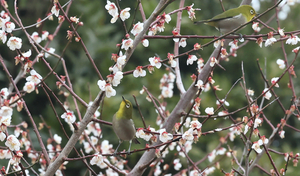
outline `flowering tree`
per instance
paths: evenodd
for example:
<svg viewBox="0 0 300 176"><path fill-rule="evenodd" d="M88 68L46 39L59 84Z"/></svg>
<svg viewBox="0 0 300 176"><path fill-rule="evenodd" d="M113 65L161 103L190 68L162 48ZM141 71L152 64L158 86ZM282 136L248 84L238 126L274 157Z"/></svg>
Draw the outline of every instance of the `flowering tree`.
<svg viewBox="0 0 300 176"><path fill-rule="evenodd" d="M299 82L296 78L296 66L299 46L289 50L290 45L297 45L300 40L297 35L300 31L293 26L285 30L281 24L300 1L283 1L267 2L267 10L262 10L260 1L253 1L252 5L260 14L248 23L218 37L206 35L181 35L189 31L181 24L186 23L192 28L210 28L206 26L191 26L201 8L201 3L182 0L178 1L160 0L154 7L152 2L137 1L127 6L128 2L119 1L111 2L107 0L106 5L97 7L109 14L111 18L106 26L121 24L122 28L115 32L120 42L107 42L99 46L104 49L109 45L117 46L111 54L111 62L106 64L109 59L101 56L100 64L95 60L96 56L90 52L94 46L88 44L79 29L85 29L85 21L70 13L73 6L80 2L53 0L45 17L31 17L33 25L26 25L19 11L21 4L16 0L9 5L5 0L1 0L0 27L0 38L3 42L0 53L1 71L0 132L0 156L3 166L0 171L1 175L19 173L26 175L68 175L75 168L83 174L87 171L91 175L141 175L145 173L152 175L232 175L251 175L251 173L266 173L270 175L285 175L285 173L299 173L297 166L299 155L294 147L287 147L278 143L296 144L290 137L285 137L285 132L295 136L299 131L296 121L300 119L298 89ZM116 139L111 138L104 125L110 126L112 118L104 118L110 106L105 101L119 105L123 86L127 87L133 92L141 92L133 96L141 119L135 117L136 135L142 144L134 146L129 155L124 151L114 153ZM264 61L264 68L258 58L256 70L247 67L240 59L238 69L227 65L234 59L260 54L259 58L271 57L270 48L282 57ZM98 79L90 82L78 70L72 71L72 62L79 62L80 68L85 67ZM81 86L89 83L91 98L82 94L80 89L72 84L80 80L84 82ZM68 50L85 53L85 58L67 61L63 58L69 55ZM252 35L230 35L250 23L252 24ZM194 66L190 76L183 72L182 65ZM172 49L166 47L158 41L163 39L172 42ZM52 31L46 28L50 20L58 21ZM41 105L48 107L49 112L36 112ZM231 71L240 78L233 81L229 81ZM255 86L258 81L258 92L251 89L249 85ZM247 80L253 74L258 75L255 80ZM68 35L62 40L59 36L60 32ZM147 55L151 55L148 60L139 61ZM240 4L251 4L250 0L245 0ZM56 48L48 46L55 42ZM83 66L79 60L86 60ZM110 30L103 27L101 32ZM28 32L36 28L38 32ZM72 50L72 45L76 45L76 49ZM142 55L133 55L142 51ZM175 27L170 25L173 20ZM220 4L224 10L222 0ZM206 9L201 10L204 14ZM65 24L69 29L64 28Z"/></svg>

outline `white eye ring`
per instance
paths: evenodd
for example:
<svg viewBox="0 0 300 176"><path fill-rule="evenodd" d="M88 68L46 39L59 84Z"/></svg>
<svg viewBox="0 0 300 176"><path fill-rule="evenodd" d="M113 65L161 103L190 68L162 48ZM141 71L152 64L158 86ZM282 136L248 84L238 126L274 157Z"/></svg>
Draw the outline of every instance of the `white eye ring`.
<svg viewBox="0 0 300 176"><path fill-rule="evenodd" d="M130 104L126 104L126 108L129 108L130 106Z"/></svg>
<svg viewBox="0 0 300 176"><path fill-rule="evenodd" d="M252 10L249 11L251 12L249 13L254 14L254 11Z"/></svg>

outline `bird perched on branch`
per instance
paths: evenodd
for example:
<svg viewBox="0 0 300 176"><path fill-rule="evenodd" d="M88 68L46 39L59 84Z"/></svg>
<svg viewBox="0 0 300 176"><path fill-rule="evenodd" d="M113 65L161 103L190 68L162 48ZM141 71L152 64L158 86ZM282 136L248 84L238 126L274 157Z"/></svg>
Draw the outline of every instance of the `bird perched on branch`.
<svg viewBox="0 0 300 176"><path fill-rule="evenodd" d="M194 22L194 24L199 24L203 23L214 27L222 33L222 34L227 33L244 24L252 20L255 15L257 14L251 5L243 5L236 8L230 9L218 15L217 15L211 19Z"/></svg>
<svg viewBox="0 0 300 176"><path fill-rule="evenodd" d="M120 145L123 141L129 141L129 148L127 152L129 155L130 153L130 151L132 140L136 143L139 144L139 142L135 136L136 131L133 120L132 119L132 112L133 108L131 103L128 99L127 101L122 95L122 99L123 99L121 103L118 111L114 114L112 124L113 129L115 133L119 139L119 144L116 149L114 153L115 155Z"/></svg>

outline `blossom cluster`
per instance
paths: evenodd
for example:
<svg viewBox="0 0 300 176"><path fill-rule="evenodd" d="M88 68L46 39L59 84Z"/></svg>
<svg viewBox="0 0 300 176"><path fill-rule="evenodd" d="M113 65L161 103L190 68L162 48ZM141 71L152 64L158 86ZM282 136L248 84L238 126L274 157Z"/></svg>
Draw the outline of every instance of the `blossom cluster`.
<svg viewBox="0 0 300 176"><path fill-rule="evenodd" d="M1 11L0 14L0 38L4 44L7 40L7 35L11 33L15 29L15 25L14 23L10 21L10 19L9 15L5 11ZM13 51L17 49L20 49L22 45L22 39L17 37L11 36L8 40L7 45L10 49L11 50Z"/></svg>
<svg viewBox="0 0 300 176"><path fill-rule="evenodd" d="M152 25L149 30L148 34L149 36L153 36L157 34L158 33L163 32L165 28L165 23L169 23L171 20L171 16L168 14L164 13L161 15L157 16L155 23L155 24Z"/></svg>
<svg viewBox="0 0 300 176"><path fill-rule="evenodd" d="M25 92L30 93L35 90L37 90L36 87L39 83L40 85L41 79L42 81L42 76L35 71L36 70L31 70L30 72L30 76L27 77L26 80L27 81L24 86L23 89Z"/></svg>
<svg viewBox="0 0 300 176"><path fill-rule="evenodd" d="M107 76L107 80L99 80L97 83L100 89L106 93L106 97L116 96L116 92L115 89L111 86L117 86L120 84L122 77L123 79L123 74L122 70L126 63L126 55L123 55L121 50L118 54L112 54L112 58L115 62L115 64L111 67L109 69L112 73L113 74ZM115 23L118 18L119 18L124 22L125 20L130 18L130 8L128 7L120 11L120 13L115 3L111 2L107 0L107 5L106 3L105 7L108 12L113 18L111 19L111 23ZM129 34L126 34L125 39L123 39L121 45L120 43L121 49L125 50L126 51L132 48L133 46L133 39L131 39ZM131 31L130 32L135 36L136 36L141 32L142 32L144 28L143 29L144 24L140 22L137 22L133 27ZM142 66L137 66L135 71L133 72L133 76L136 77L143 77L147 74L146 73L145 69L144 71ZM149 45L149 41L145 38L142 42L142 44L146 47L150 46Z"/></svg>
<svg viewBox="0 0 300 176"><path fill-rule="evenodd" d="M9 159L9 162L12 167L13 170L21 170L20 166L19 165L20 161L23 156L23 154L20 150L22 146L26 146L25 147L26 150L30 151L30 146L31 144L27 138L27 132L22 131L20 127L16 127L13 134L9 134L7 129L11 124L13 112L13 107L17 107L17 111L21 111L23 107L23 101L19 99L19 96L17 95L12 96L9 92L8 88L2 88L0 91L0 126L0 141L5 141L5 145L8 149L0 149L0 159ZM27 128L27 123L22 123L23 127ZM21 140L18 139L19 136L23 136Z"/></svg>
<svg viewBox="0 0 300 176"><path fill-rule="evenodd" d="M160 81L160 83L159 88L161 89L161 93L160 98L169 98L173 97L173 92L174 84L176 76L171 72L168 73L170 74L164 74Z"/></svg>

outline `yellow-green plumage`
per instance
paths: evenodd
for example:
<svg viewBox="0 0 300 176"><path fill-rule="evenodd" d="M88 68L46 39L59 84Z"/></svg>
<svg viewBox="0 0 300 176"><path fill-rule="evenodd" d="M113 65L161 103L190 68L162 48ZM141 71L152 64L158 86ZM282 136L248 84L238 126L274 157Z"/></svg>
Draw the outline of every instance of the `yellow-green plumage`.
<svg viewBox="0 0 300 176"><path fill-rule="evenodd" d="M136 130L132 119L132 110L133 110L131 102L123 97L122 96L123 100L120 105L119 110L114 114L112 124L113 129L116 135L118 136L119 140L119 144L115 151L115 155L117 152L117 150L120 145L123 141L130 141L130 145L128 150L128 154L130 152L130 148L132 140L134 140L135 143L139 143L137 139L135 137Z"/></svg>
<svg viewBox="0 0 300 176"><path fill-rule="evenodd" d="M212 18L212 19L195 22L195 24L199 24L203 23L217 28L221 33L226 33L231 31L243 24L252 20L256 13L252 6L248 5L243 5L236 8L230 9Z"/></svg>

